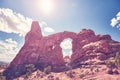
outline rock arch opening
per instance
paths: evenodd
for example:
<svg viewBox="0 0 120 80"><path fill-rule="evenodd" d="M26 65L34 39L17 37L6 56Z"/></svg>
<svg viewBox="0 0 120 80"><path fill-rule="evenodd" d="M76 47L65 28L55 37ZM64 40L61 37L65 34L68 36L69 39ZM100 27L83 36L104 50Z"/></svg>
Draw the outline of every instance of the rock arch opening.
<svg viewBox="0 0 120 80"><path fill-rule="evenodd" d="M67 38L65 39L61 42L60 46L62 49L63 57L65 61L65 62L69 62L67 61L70 60L72 53L72 39L71 38Z"/></svg>

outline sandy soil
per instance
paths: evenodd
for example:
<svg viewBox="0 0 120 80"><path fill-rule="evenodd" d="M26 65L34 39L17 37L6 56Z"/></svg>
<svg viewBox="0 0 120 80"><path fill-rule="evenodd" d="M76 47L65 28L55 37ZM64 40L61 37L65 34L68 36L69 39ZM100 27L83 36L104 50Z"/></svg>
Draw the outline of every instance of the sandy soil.
<svg viewBox="0 0 120 80"><path fill-rule="evenodd" d="M120 80L120 74L118 75L114 75L116 74L111 75L106 73L107 67L104 65L99 65L97 66L92 66L92 69L91 67L87 67L87 66L83 68L84 67L79 68L64 72L56 73L51 72L51 73L47 75L42 72L38 71L35 72L31 75L33 76L28 77L30 78L26 80ZM19 78L13 80L23 80L25 79L21 77ZM72 78L68 75L71 71L72 73ZM38 74L39 72L39 76Z"/></svg>

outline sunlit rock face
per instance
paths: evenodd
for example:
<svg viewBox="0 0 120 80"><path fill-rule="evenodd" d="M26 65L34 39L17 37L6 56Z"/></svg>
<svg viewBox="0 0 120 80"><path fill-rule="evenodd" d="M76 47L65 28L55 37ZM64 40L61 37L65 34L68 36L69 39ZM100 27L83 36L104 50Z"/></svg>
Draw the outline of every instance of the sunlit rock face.
<svg viewBox="0 0 120 80"><path fill-rule="evenodd" d="M29 44L32 43L30 44L35 43L37 42L34 42L39 40L43 37L42 34L41 29L38 22L37 21L33 21L35 22L32 22L31 26L31 30L26 34L25 39L25 44L27 44L27 43Z"/></svg>
<svg viewBox="0 0 120 80"><path fill-rule="evenodd" d="M116 51L117 52L120 52L120 42L119 42L112 40L110 35L95 35L95 33L91 30L87 29L83 29L80 33L77 34L76 43L72 43L76 46L73 46L73 53L71 57L71 63L72 67L76 67L80 65L80 62L85 61L89 59L92 59L97 58L101 60L104 60L109 58L115 56ZM99 54L100 53L102 54Z"/></svg>
<svg viewBox="0 0 120 80"><path fill-rule="evenodd" d="M4 73L7 77L7 80L11 80L14 78L12 77L17 77L23 74L25 74L26 71L25 66L27 64L34 64L37 69L43 70L45 67L50 66L52 67L52 71L58 72L66 70L65 69L65 62L64 60L61 45L60 47L61 42L68 38L72 39L72 50L71 61L71 65L73 68L80 65L80 62L83 61L87 60L90 58L92 58L99 57L100 60L109 58L113 53L112 57L113 56L115 52L120 51L120 43L112 40L110 36L108 35L95 35L95 34L92 30L88 29L84 29L78 33L71 32L67 31L61 32L51 35L47 36L43 36L41 30L40 26L39 26L38 22L34 21L35 22L32 22L31 30L27 33L25 37L25 41L24 45L11 63ZM102 53L98 55L97 53ZM92 54L93 55L88 55L88 54ZM104 58L101 57L102 55Z"/></svg>

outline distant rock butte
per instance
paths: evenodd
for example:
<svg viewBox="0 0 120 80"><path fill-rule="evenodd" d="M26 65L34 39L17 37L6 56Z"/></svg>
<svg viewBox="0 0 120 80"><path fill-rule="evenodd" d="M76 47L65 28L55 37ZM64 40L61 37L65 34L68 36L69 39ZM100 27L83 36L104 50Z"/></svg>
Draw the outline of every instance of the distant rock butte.
<svg viewBox="0 0 120 80"><path fill-rule="evenodd" d="M71 65L73 68L78 66L82 60L83 61L88 60L88 59L97 57L101 60L104 60L110 57L115 55L115 52L120 52L120 43L111 39L112 38L108 35L96 35L93 30L88 29L84 29L78 33L71 32L67 31L61 32L47 36L43 36L41 30L41 29L37 21L33 21L32 23L31 30L26 34L25 38L25 42L23 46L12 62L10 64L8 68L4 73L9 79L8 80L12 79L12 77L15 77L20 76L20 75L25 73L25 64L34 64L36 68L40 69L41 70L49 65L52 66L52 71L58 72L60 71L64 71L65 69L65 63L62 52L62 47L61 49L60 44L64 39L71 38L72 40L72 50L71 61Z"/></svg>

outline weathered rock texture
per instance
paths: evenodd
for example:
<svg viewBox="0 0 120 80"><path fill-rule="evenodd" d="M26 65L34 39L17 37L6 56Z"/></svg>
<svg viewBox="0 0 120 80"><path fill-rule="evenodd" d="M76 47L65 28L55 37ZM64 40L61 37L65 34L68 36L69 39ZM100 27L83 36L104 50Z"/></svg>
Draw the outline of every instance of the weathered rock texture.
<svg viewBox="0 0 120 80"><path fill-rule="evenodd" d="M95 35L95 34L92 30L88 29L84 29L78 33L70 32L66 31L57 33L52 35L46 36L45 37L43 36L39 25L38 22L34 21L32 24L31 29L26 35L25 37L25 41L24 45L14 59L10 64L10 65L6 71L4 73L7 77L8 80L12 80L12 77L17 77L26 72L25 65L28 64L34 64L37 69L43 70L44 67L50 66L52 67L52 71L64 71L65 69L65 63L62 52L62 47L61 49L60 44L64 39L69 38L73 39L72 40L72 52L73 54L71 56L71 66L74 67L79 66L81 61L84 61L89 59L98 57L98 59L103 60L104 60L110 57L110 56L114 56L115 52L120 52L120 43L111 39L112 38L108 35Z"/></svg>

